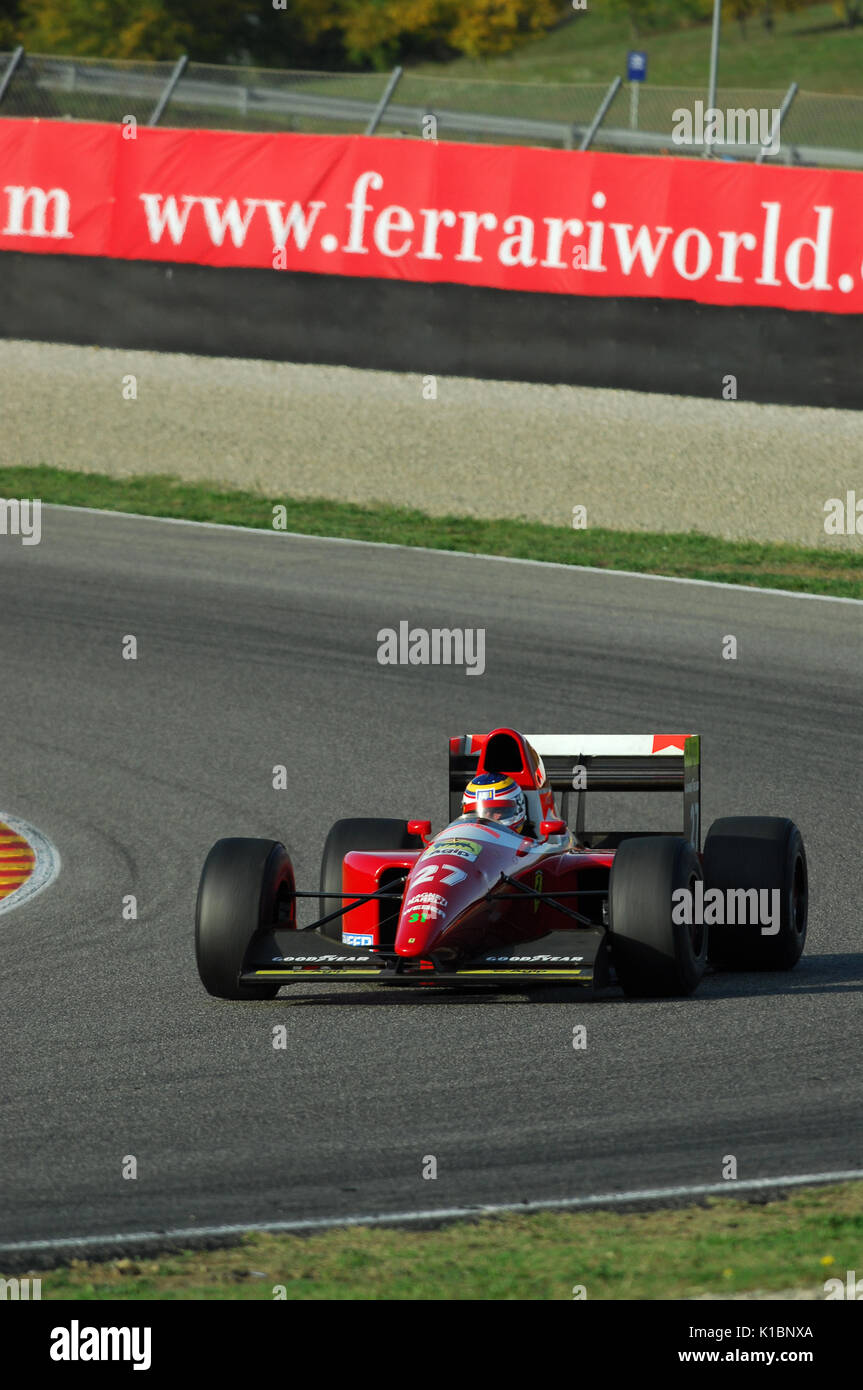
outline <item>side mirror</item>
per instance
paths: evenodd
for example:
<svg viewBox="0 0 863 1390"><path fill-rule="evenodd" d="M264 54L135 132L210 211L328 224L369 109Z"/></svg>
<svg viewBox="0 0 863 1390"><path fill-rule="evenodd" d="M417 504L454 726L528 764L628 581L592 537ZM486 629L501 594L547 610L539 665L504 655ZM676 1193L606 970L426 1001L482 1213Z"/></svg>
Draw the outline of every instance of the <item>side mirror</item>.
<svg viewBox="0 0 863 1390"><path fill-rule="evenodd" d="M407 830L410 835L422 837L424 843L431 832L431 822L428 820L409 820L407 823Z"/></svg>
<svg viewBox="0 0 863 1390"><path fill-rule="evenodd" d="M561 819L552 819L550 820L543 820L540 825L540 837L546 840L552 836L566 833L566 823Z"/></svg>

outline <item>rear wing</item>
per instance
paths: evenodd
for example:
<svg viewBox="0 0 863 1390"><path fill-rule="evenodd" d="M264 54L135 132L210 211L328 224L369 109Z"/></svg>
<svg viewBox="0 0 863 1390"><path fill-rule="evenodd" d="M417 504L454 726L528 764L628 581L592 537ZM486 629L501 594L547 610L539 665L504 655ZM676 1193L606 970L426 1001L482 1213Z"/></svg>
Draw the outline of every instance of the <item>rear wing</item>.
<svg viewBox="0 0 863 1390"><path fill-rule="evenodd" d="M609 848L634 835L660 832L630 831L584 832L585 796L588 791L643 792L683 792L682 833L698 851L701 847L701 782L700 735L620 735L596 736L527 734L524 739L540 757L545 773L545 785L563 796L561 809L563 817L575 832L580 842L594 848ZM486 735L466 735L450 740L449 780L450 820L460 814L462 793L476 770ZM571 818L570 797L576 796L575 816Z"/></svg>

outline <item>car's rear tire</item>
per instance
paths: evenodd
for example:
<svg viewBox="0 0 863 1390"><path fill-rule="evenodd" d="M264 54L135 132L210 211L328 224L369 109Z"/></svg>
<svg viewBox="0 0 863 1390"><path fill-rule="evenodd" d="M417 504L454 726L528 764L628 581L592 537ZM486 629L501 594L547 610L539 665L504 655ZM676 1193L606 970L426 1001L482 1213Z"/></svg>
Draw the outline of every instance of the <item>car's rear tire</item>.
<svg viewBox="0 0 863 1390"><path fill-rule="evenodd" d="M715 821L708 832L704 849L705 889L779 890L780 918L779 931L772 935L763 935L758 924L738 926L711 926L709 960L719 968L734 970L788 970L794 967L802 953L806 937L808 916L808 872L805 849L800 831L791 820L778 817L729 817Z"/></svg>
<svg viewBox="0 0 863 1390"><path fill-rule="evenodd" d="M332 827L325 842L322 858L320 886L321 893L340 894L343 886L342 875L344 856L351 851L389 852L407 849L420 849L424 846L421 837L409 834L406 821L390 818L349 818L337 821ZM345 919L338 917L320 928L320 934L334 941L342 942L342 925ZM322 897L320 901L320 915L325 916L340 906L336 897Z"/></svg>
<svg viewBox="0 0 863 1390"><path fill-rule="evenodd" d="M262 839L226 838L218 841L209 852L202 873L197 896L195 938L197 966L201 980L210 994L223 999L270 999L278 993L279 984L241 985L238 978L243 971L250 944L256 935L278 925L289 926L295 922L296 899L293 867L286 849L281 843Z"/></svg>
<svg viewBox="0 0 863 1390"><path fill-rule="evenodd" d="M674 835L626 839L616 850L610 876L609 893L609 945L617 979L628 997L678 997L691 995L702 978L707 960L707 928L673 921L673 893L682 888L694 893L694 884L702 875L700 860L690 842Z"/></svg>

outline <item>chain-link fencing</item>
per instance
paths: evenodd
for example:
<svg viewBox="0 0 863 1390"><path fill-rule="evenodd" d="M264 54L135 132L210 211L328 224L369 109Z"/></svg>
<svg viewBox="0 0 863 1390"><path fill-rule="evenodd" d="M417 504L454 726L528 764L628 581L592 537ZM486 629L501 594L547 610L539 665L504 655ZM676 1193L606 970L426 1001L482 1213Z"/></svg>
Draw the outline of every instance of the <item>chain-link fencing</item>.
<svg viewBox="0 0 863 1390"><path fill-rule="evenodd" d="M220 66L197 63L145 62L48 56L18 52L0 54L0 117L20 116L113 122L132 116L141 124L240 130L318 133L362 133L373 127L382 135L568 148L582 147L604 99L612 100L589 142L596 149L751 160L863 169L863 97L720 87L715 102L725 121L711 136L704 130L706 93L703 89L619 83L614 91L602 84L563 84L484 81L397 71L395 82L380 73L352 74ZM786 98L791 102L776 139L772 121ZM689 143L678 138L689 130Z"/></svg>

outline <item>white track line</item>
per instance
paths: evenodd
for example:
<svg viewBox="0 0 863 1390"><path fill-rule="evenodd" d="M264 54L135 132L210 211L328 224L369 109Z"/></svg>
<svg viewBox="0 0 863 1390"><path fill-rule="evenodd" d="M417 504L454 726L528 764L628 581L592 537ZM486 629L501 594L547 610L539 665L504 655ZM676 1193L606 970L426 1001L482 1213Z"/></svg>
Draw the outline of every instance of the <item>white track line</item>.
<svg viewBox="0 0 863 1390"><path fill-rule="evenodd" d="M531 565L573 573L585 573L696 586L747 593L857 605L863 605L862 599L690 578L548 561L422 546L412 546L389 542L371 541L333 536L322 536L229 524L197 521L182 518L164 517L94 508L44 503L50 509L85 513L91 515L116 517L243 533L351 546L379 548L521 565Z"/></svg>
<svg viewBox="0 0 863 1390"><path fill-rule="evenodd" d="M687 1199L719 1195L733 1197L735 1193L762 1191L863 1179L863 1170L844 1171L620 1192L583 1197L557 1198L510 1203L486 1204L403 1212L306 1219L300 1220L186 1228L23 1242L0 1245L0 1256L55 1251L80 1251L158 1243L172 1243L238 1237L248 1232L303 1234L335 1228L415 1225L511 1213L528 1213L549 1210L580 1210L649 1202L665 1204Z"/></svg>
<svg viewBox="0 0 863 1390"><path fill-rule="evenodd" d="M35 852L36 860L32 874L16 891L0 901L0 915L21 906L46 888L56 878L61 866L60 854L50 840L37 829L26 822L0 812L0 820L25 840Z"/></svg>

